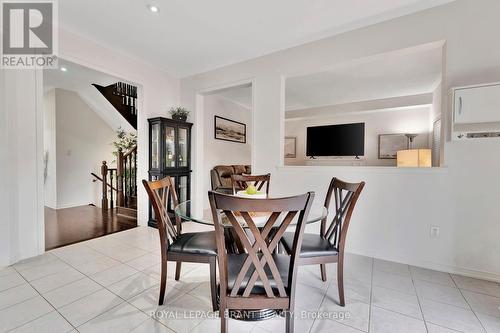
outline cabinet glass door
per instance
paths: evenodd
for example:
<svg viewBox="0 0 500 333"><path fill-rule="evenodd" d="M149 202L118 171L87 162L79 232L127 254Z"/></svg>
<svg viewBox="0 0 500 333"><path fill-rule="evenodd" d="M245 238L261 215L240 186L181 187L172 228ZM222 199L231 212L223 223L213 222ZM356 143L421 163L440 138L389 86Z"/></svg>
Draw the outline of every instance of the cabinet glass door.
<svg viewBox="0 0 500 333"><path fill-rule="evenodd" d="M165 129L165 167L168 168L175 168L176 166L176 160L175 141L175 128L173 127L167 126Z"/></svg>
<svg viewBox="0 0 500 333"><path fill-rule="evenodd" d="M154 169L159 169L160 167L160 124L156 124L152 125L151 130L151 168Z"/></svg>
<svg viewBox="0 0 500 333"><path fill-rule="evenodd" d="M188 200L188 190L189 192L188 186L189 182L188 181L188 177L190 176L179 176L177 177L178 185L178 198L179 204Z"/></svg>
<svg viewBox="0 0 500 333"><path fill-rule="evenodd" d="M156 217L155 212L152 206L151 202L149 202L150 220L152 220L156 221ZM150 177L150 181L155 181L160 179L163 177L156 175L151 175Z"/></svg>
<svg viewBox="0 0 500 333"><path fill-rule="evenodd" d="M188 165L188 130L185 128L179 127L178 132L179 130L179 142L178 167L187 167Z"/></svg>

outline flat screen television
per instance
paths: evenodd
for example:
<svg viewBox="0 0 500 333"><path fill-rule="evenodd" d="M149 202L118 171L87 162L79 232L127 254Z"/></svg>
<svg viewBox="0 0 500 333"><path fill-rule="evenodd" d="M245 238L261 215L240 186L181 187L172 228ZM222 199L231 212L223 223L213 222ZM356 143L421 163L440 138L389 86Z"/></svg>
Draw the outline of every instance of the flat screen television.
<svg viewBox="0 0 500 333"><path fill-rule="evenodd" d="M364 150L365 128L365 123L352 123L350 124L344 124L323 126L311 127L307 127L307 136L306 155L311 157L318 156L364 156Z"/></svg>

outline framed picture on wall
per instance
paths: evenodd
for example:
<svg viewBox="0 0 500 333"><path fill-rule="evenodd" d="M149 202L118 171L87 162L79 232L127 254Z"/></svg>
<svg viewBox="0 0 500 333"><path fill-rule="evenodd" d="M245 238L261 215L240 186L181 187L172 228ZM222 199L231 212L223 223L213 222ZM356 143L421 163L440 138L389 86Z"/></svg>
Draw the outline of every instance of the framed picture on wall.
<svg viewBox="0 0 500 333"><path fill-rule="evenodd" d="M407 144L408 140L405 134L379 134L379 159L397 159L397 151L407 149Z"/></svg>
<svg viewBox="0 0 500 333"><path fill-rule="evenodd" d="M284 150L284 157L287 158L296 158L296 137L285 137Z"/></svg>
<svg viewBox="0 0 500 333"><path fill-rule="evenodd" d="M218 116L214 116L214 131L215 139L240 143L246 143L246 124Z"/></svg>

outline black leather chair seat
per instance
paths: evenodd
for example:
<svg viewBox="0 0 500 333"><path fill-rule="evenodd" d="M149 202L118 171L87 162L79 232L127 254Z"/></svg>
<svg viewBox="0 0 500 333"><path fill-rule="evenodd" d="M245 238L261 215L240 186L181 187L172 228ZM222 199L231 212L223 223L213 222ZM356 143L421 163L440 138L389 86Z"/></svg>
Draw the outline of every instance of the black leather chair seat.
<svg viewBox="0 0 500 333"><path fill-rule="evenodd" d="M248 255L246 254L227 254L228 274L228 284L229 290L232 290L234 284L244 262ZM288 274L290 262L290 256L282 254L272 254L273 257L282 279L283 284L286 290L288 284ZM277 286L267 263L264 269L269 280L272 289L275 295L279 295ZM241 296L246 287L249 279L253 273L255 267L252 263L243 281L238 294ZM262 281L258 277L252 291L253 294L265 294L265 290ZM259 253L259 259L263 256Z"/></svg>
<svg viewBox="0 0 500 333"><path fill-rule="evenodd" d="M187 253L196 254L217 255L217 248L216 243L215 232L200 232L196 233L185 233L180 235L169 247L168 251L173 252Z"/></svg>
<svg viewBox="0 0 500 333"><path fill-rule="evenodd" d="M330 242L318 234L304 234L303 239L300 257L305 258L315 257L322 256L335 256L339 254L337 248L330 244ZM290 253L293 247L294 234L288 232L283 235L282 239L282 243L288 253Z"/></svg>

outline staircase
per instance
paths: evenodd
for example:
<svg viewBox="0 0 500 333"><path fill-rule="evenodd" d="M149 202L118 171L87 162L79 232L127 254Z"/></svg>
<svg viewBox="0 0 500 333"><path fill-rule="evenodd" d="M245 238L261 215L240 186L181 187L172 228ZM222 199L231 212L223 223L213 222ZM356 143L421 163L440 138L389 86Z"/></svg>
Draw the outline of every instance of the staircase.
<svg viewBox="0 0 500 333"><path fill-rule="evenodd" d="M126 152L118 151L117 168L109 168L106 161L102 161L101 172L101 176L91 173L94 178L94 182L99 180L102 184L102 196L101 205L103 210L117 210L115 214L137 220L137 177L136 173L137 167L137 146ZM107 86L103 86L96 84L92 84L135 130L137 127L137 87L123 82L118 82Z"/></svg>
<svg viewBox="0 0 500 333"><path fill-rule="evenodd" d="M137 146L126 152L118 151L117 168L109 168L106 161L103 161L101 167L101 176L91 173L95 181L101 181L102 185L102 193L101 206L103 210L116 209L116 214L125 217L137 220L137 180L136 176L137 164Z"/></svg>
<svg viewBox="0 0 500 333"><path fill-rule="evenodd" d="M92 84L114 107L127 121L135 129L137 129L137 87L123 82L118 82L107 86L103 86L96 84Z"/></svg>

